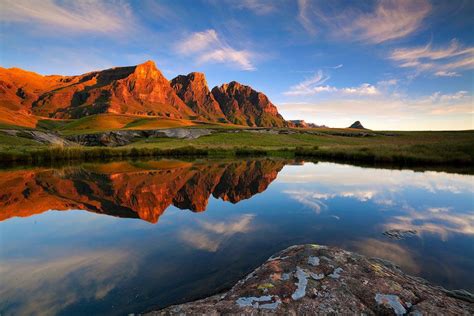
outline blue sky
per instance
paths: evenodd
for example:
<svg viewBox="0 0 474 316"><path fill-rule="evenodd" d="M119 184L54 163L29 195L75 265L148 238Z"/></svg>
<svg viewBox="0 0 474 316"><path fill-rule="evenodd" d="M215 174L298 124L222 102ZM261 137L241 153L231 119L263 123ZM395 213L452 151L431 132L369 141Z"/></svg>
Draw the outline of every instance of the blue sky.
<svg viewBox="0 0 474 316"><path fill-rule="evenodd" d="M335 127L344 127L359 119L366 127L376 129L474 129L473 95L474 81L474 1L435 1L423 0L363 1L259 0L105 1L1 0L0 5L0 64L4 67L18 67L45 74L76 74L116 66L134 65L152 58L168 79L194 71L205 72L210 88L235 79L267 94L286 119L299 119Z"/></svg>

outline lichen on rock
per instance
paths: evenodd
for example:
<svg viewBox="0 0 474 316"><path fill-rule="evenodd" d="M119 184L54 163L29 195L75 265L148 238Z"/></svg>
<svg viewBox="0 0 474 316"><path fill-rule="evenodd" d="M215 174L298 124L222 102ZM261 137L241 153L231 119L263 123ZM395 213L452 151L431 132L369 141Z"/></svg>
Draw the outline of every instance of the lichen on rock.
<svg viewBox="0 0 474 316"><path fill-rule="evenodd" d="M301 245L288 248L274 255L254 271L251 275L238 282L235 286L223 295L216 295L197 301L169 307L151 314L158 315L188 315L203 314L218 315L222 314L241 315L258 315L263 314L290 315L339 314L394 315L415 314L432 315L474 315L474 304L469 301L470 296L463 292L458 295L434 285L417 277L413 277L404 273L395 266L377 258L370 258L337 248L311 245ZM315 261L316 257L320 259L316 266Z"/></svg>

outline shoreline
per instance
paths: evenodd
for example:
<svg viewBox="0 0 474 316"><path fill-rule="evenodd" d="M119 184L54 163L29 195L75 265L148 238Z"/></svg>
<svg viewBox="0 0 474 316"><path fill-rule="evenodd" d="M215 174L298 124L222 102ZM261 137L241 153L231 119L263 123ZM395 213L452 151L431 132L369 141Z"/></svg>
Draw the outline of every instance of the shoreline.
<svg viewBox="0 0 474 316"><path fill-rule="evenodd" d="M48 150L44 153L37 155L37 151L32 151L26 155L13 160L2 160L2 152L0 151L1 170L41 167L53 167L58 168L79 165L85 163L105 163L117 161L144 161L169 159L183 161L191 161L203 159L208 160L263 159L285 159L303 163L308 162L316 163L325 162L368 168L398 170L410 170L416 172L443 172L457 174L474 174L474 166L470 164L459 164L408 162L395 162L349 159L338 156L332 156L300 155L290 150L284 151L280 150L252 151L243 150L239 152L232 150L215 151L215 149L205 150L193 148L190 151L188 147L165 150L156 149L151 152L131 155L132 149L125 150L103 147L86 149L85 152L81 146L77 152L61 149L57 152L53 149Z"/></svg>

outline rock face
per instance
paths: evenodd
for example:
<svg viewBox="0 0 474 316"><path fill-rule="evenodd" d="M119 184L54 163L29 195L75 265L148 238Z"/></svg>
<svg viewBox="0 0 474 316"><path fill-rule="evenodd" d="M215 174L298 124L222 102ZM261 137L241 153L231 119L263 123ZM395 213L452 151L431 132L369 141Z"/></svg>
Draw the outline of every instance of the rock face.
<svg viewBox="0 0 474 316"><path fill-rule="evenodd" d="M250 87L233 82L216 87L210 93L204 74L195 72L184 76L178 76L169 82L157 68L152 60L139 65L127 67L117 67L76 76L45 76L15 68L0 68L0 121L10 124L35 127L38 119L44 117L63 119L76 119L91 115L106 113L155 116L182 119L199 119L215 122L226 123L231 122L240 125L266 127L289 126L274 106L264 94L256 91Z"/></svg>
<svg viewBox="0 0 474 316"><path fill-rule="evenodd" d="M349 125L349 128L360 129L365 129L365 128L361 123L360 121L358 121L354 122L350 127Z"/></svg>
<svg viewBox="0 0 474 316"><path fill-rule="evenodd" d="M159 218L170 205L196 212L204 211L211 196L233 203L237 203L265 190L276 177L286 162L282 160L263 159L248 161L232 161L219 164L202 162L198 163L175 161L168 161L164 164L159 161L144 162L139 166L125 161L92 166L92 168L67 168L63 170L39 169L0 172L0 221L16 216L25 217L41 213L52 209L61 211L79 209L118 217L139 218L152 223L158 222Z"/></svg>
<svg viewBox="0 0 474 316"><path fill-rule="evenodd" d="M472 315L474 311L472 296L463 291L448 291L430 284L425 280L404 274L398 267L382 259L370 258L336 248L316 245L301 245L288 248L268 259L265 263L239 282L228 292L197 301L169 307L162 310L150 313L150 315L244 315L274 314L279 315L353 315L357 314L378 315Z"/></svg>
<svg viewBox="0 0 474 316"><path fill-rule="evenodd" d="M206 129L197 129L174 128L172 129L144 130L124 130L110 131L98 133L73 135L67 137L67 140L85 146L99 146L114 147L127 145L139 139L151 137L165 137L185 139L196 139L203 136L212 134L212 130Z"/></svg>
<svg viewBox="0 0 474 316"><path fill-rule="evenodd" d="M212 93L219 104L222 111L230 122L241 125L269 127L283 127L288 125L276 108L263 93L256 91L248 86L233 81L212 89Z"/></svg>
<svg viewBox="0 0 474 316"><path fill-rule="evenodd" d="M26 130L0 130L0 132L5 133L12 136L16 136L30 139L42 144L49 144L59 146L72 146L78 144L68 140L61 137L54 133L35 130L30 130L24 129Z"/></svg>
<svg viewBox="0 0 474 316"><path fill-rule="evenodd" d="M69 78L73 83L41 95L38 100L33 103L32 112L38 115L59 118L78 118L92 114L107 113L142 115L149 115L178 118L186 118L195 114L175 93L169 85L168 81L156 67L152 60L139 65L130 67L119 67L90 73L76 77Z"/></svg>
<svg viewBox="0 0 474 316"><path fill-rule="evenodd" d="M218 103L209 89L205 77L203 73L194 72L187 75L181 75L171 80L171 86L179 97L199 116L211 121L228 122Z"/></svg>

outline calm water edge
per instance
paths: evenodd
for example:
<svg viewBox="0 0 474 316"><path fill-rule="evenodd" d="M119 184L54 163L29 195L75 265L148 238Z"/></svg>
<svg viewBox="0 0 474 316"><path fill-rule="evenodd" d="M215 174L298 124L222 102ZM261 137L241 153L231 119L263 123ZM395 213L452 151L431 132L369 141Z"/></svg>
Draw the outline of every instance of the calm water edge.
<svg viewBox="0 0 474 316"><path fill-rule="evenodd" d="M227 288L262 263L273 253L294 244L311 243L333 245L364 254L388 259L401 266L403 270L448 288L474 290L474 176L448 173L366 168L332 163L305 163L282 160L259 159L253 160L199 161L192 162L174 161L117 162L102 164L84 164L77 167L51 168L35 168L0 171L0 315L28 315L37 313L55 315L81 315L137 313L206 296ZM397 229L415 231L402 236L389 236L383 232Z"/></svg>

